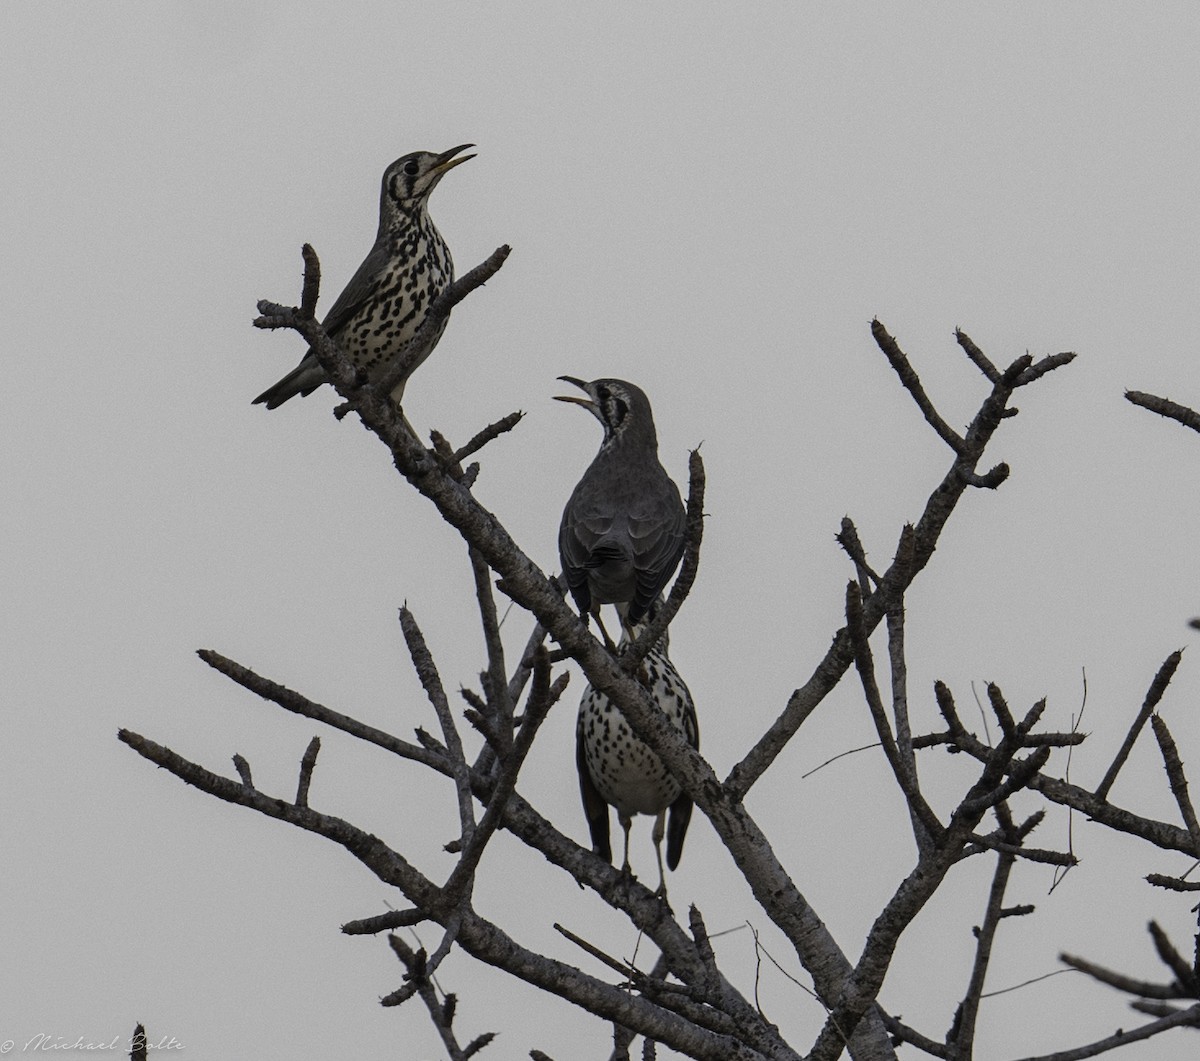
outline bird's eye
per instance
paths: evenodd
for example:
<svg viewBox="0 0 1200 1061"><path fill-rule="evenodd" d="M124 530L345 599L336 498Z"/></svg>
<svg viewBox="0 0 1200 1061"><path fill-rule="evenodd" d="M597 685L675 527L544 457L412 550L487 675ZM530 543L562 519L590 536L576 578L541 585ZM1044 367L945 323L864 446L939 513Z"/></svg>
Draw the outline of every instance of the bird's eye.
<svg viewBox="0 0 1200 1061"><path fill-rule="evenodd" d="M410 160L404 164L403 169L404 173L410 176L415 176L419 171L419 163L415 160Z"/></svg>

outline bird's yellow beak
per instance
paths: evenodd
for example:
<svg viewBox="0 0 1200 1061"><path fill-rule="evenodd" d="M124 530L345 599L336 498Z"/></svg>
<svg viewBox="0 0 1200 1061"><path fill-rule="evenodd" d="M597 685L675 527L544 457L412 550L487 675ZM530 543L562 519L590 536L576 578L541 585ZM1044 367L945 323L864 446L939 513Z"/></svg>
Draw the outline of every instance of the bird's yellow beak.
<svg viewBox="0 0 1200 1061"><path fill-rule="evenodd" d="M449 150L439 156L439 160L433 170L442 176L451 169L477 156L473 154L455 158L459 153L475 146L471 144L463 144Z"/></svg>

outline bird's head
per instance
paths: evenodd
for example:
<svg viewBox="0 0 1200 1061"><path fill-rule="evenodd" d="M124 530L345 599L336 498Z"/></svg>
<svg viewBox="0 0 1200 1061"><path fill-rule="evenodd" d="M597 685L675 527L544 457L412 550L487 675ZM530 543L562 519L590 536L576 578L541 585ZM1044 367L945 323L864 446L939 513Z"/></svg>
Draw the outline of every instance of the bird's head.
<svg viewBox="0 0 1200 1061"><path fill-rule="evenodd" d="M463 144L440 154L424 151L413 152L398 159L389 166L384 174L382 192L384 204L401 213L411 215L420 211L425 205L430 195L442 177L453 168L476 156L459 154L475 145Z"/></svg>
<svg viewBox="0 0 1200 1061"><path fill-rule="evenodd" d="M586 396L555 396L556 400L582 405L597 418L603 426L605 434L603 445L619 439L630 431L643 438L647 436L652 447L657 445L652 415L648 400L639 387L625 381L608 378L587 382L571 376L559 376L560 380L570 383L584 391Z"/></svg>

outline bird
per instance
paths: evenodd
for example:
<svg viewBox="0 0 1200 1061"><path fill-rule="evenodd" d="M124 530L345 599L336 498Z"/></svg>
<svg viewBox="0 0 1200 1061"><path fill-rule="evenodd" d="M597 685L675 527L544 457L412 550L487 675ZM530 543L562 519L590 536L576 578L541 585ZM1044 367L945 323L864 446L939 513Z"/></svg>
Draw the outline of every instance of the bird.
<svg viewBox="0 0 1200 1061"><path fill-rule="evenodd" d="M666 864L673 872L679 865L693 804L661 761L634 733L623 715L607 697L589 684L581 697L576 730L576 755L581 797L595 853L611 863L608 805L615 807L625 838L623 873L630 874L629 845L633 814L656 815L652 836L659 870L659 895L667 896L661 846L665 831L667 842ZM687 686L669 658L665 633L645 657L639 677L655 704L694 749L699 747L699 728L693 700ZM636 626L623 637L623 644L641 630Z"/></svg>
<svg viewBox="0 0 1200 1061"><path fill-rule="evenodd" d="M476 145L466 143L439 154L421 150L402 156L386 168L382 179L378 230L374 245L324 319L323 329L371 380L386 374L421 326L433 301L454 281L454 271L451 253L428 213L429 197L446 172L476 156L460 154ZM295 369L254 399L252 404L264 404L268 410L276 408L298 394L305 397L328 380L311 347ZM427 344L413 370L429 356L444 331L445 322ZM410 373L391 390L391 398L399 405Z"/></svg>
<svg viewBox="0 0 1200 1061"><path fill-rule="evenodd" d="M615 604L625 626L636 624L655 608L656 599L679 565L685 546L686 512L678 489L659 461L655 428L650 403L643 391L629 382L608 378L586 382L571 376L558 377L580 388L587 396L556 396L557 400L580 404L599 420L605 432L599 451L574 489L564 509L559 532L559 553L566 584L586 624L588 614L594 615L610 649L612 645L598 616L601 604Z"/></svg>

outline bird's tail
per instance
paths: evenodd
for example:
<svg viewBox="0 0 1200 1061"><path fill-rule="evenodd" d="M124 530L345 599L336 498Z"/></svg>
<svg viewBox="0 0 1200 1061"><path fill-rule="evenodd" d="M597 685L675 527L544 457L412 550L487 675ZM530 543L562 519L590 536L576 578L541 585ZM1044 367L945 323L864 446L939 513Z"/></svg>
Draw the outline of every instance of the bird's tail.
<svg viewBox="0 0 1200 1061"><path fill-rule="evenodd" d="M310 354L305 356L297 367L253 400L252 404L264 404L268 410L274 409L296 395L306 396L327 380L315 357Z"/></svg>

